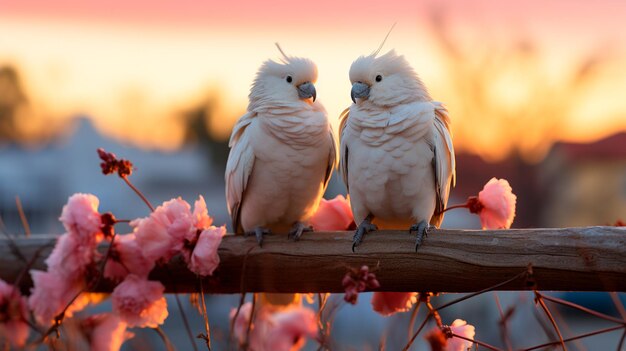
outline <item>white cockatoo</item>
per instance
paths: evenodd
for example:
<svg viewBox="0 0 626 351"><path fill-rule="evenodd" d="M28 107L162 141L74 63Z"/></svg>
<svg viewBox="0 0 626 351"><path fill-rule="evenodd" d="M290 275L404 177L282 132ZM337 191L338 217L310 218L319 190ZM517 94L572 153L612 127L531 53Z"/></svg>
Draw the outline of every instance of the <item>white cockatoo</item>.
<svg viewBox="0 0 626 351"><path fill-rule="evenodd" d="M283 57L279 62L268 60L262 64L251 87L247 111L234 126L229 144L231 148L225 174L227 203L235 233L255 234L260 245L264 235L272 231L284 231L297 241L303 232L312 229L305 224L315 211L326 187L336 162L336 148L333 133L324 108L316 99L317 66L309 59L287 56L281 51Z"/></svg>
<svg viewBox="0 0 626 351"><path fill-rule="evenodd" d="M416 251L430 225L439 226L443 219L443 211L447 203L451 186L455 180L455 159L447 111L441 103L432 101L424 85L404 57L392 51L379 57L377 52L368 56L360 56L351 66L349 75L352 85L351 96L354 103L342 113L340 124L340 170L348 190L355 221L359 224L354 236L353 248L359 244L366 233L381 228L391 229L408 228L410 232L417 232Z"/></svg>

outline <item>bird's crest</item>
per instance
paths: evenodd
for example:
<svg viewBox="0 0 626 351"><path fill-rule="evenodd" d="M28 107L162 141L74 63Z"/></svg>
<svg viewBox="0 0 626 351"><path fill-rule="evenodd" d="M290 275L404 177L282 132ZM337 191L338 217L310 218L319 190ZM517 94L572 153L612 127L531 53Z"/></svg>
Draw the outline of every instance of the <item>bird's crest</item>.
<svg viewBox="0 0 626 351"><path fill-rule="evenodd" d="M385 37L378 48L378 49L373 52L373 57L376 57L382 49L386 41L395 27L397 23L396 21L391 27L387 33ZM280 51L280 48L279 49ZM282 53L282 50L281 51Z"/></svg>
<svg viewBox="0 0 626 351"><path fill-rule="evenodd" d="M275 42L275 44L280 53L282 54L283 58L283 62L285 62L285 63L289 61L289 57L283 50L278 42Z"/></svg>

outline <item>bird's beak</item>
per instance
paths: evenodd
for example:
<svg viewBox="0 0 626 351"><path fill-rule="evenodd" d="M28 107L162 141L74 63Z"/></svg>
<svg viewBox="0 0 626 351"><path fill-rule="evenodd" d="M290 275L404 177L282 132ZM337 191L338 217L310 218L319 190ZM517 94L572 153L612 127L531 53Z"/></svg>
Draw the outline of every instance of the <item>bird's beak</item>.
<svg viewBox="0 0 626 351"><path fill-rule="evenodd" d="M305 99L312 98L314 103L316 99L316 90L314 85L310 82L306 82L297 86L298 92L298 94L301 99Z"/></svg>
<svg viewBox="0 0 626 351"><path fill-rule="evenodd" d="M365 99L369 97L370 90L370 86L364 83L360 82L356 82L352 85L351 94L351 98L354 103L356 103L356 98Z"/></svg>

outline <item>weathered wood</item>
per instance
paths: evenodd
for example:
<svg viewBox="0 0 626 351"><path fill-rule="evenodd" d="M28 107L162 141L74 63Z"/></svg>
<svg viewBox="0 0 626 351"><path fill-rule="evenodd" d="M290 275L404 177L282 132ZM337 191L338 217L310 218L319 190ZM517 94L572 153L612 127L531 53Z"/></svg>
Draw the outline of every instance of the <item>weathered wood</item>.
<svg viewBox="0 0 626 351"><path fill-rule="evenodd" d="M357 268L365 264L375 271L383 291L413 291L466 292L477 291L504 281L522 272L532 263L537 287L542 290L599 291L626 291L626 228L610 227L586 227L558 229L527 229L486 231L464 230L433 230L418 251L414 252L414 238L405 231L382 231L368 234L354 254L351 250L352 232L306 233L299 242L288 241L286 235L271 235L266 237L262 249L253 237L225 236L219 251L221 263L214 276L206 279L205 290L212 293L267 292L342 292L341 280L350 267ZM168 291L191 292L197 291L197 278L187 270L183 262L176 258L169 264L154 271L150 278L161 280L166 286ZM6 240L0 241L0 278L10 282L14 281L24 265L12 252ZM40 246L49 245L33 265L33 269L45 269L44 258L49 254L54 237L49 236L28 238L15 241L26 258L30 258ZM525 280L520 279L498 288L502 290L522 290L527 288ZM104 291L110 290L110 284L104 283L97 290ZM21 286L26 290L30 283L26 278Z"/></svg>

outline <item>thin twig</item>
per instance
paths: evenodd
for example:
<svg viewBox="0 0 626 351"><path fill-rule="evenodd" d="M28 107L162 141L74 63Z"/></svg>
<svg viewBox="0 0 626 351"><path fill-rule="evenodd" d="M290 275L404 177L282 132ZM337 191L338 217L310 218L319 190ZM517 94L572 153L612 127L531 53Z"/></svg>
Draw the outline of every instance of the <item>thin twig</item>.
<svg viewBox="0 0 626 351"><path fill-rule="evenodd" d="M164 332L160 327L155 327L157 328L150 328L152 329L158 334L164 343L167 351L175 351L175 349L171 342L167 336Z"/></svg>
<svg viewBox="0 0 626 351"><path fill-rule="evenodd" d="M150 208L151 212L154 212L154 208L151 204L141 192L130 182L126 176L122 176L121 178L125 181L128 186L141 198L146 205Z"/></svg>
<svg viewBox="0 0 626 351"><path fill-rule="evenodd" d="M493 292L494 299L496 303L501 319L500 323L501 327L501 331L502 337L508 351L512 351L512 346L511 341L508 334L508 326L507 321L509 317L509 311L505 316L497 293Z"/></svg>
<svg viewBox="0 0 626 351"><path fill-rule="evenodd" d="M402 351L408 351L411 346L419 334L425 326L432 316L432 315L433 314L429 313L424 320L420 326L405 346Z"/></svg>
<svg viewBox="0 0 626 351"><path fill-rule="evenodd" d="M256 313L255 314L257 299L257 295L255 292L252 297L252 303L250 315L250 319L249 319L247 328L246 333L246 340L245 338L246 349L248 348L250 335L254 320Z"/></svg>
<svg viewBox="0 0 626 351"><path fill-rule="evenodd" d="M587 313L599 318L604 319L608 321L620 324L625 324L626 321L592 310L587 308L562 299L541 294L540 292L536 292L535 294L540 296L544 299L549 301L555 303L570 307Z"/></svg>
<svg viewBox="0 0 626 351"><path fill-rule="evenodd" d="M615 306L623 320L626 321L626 310L619 297L617 293L613 291L612 292L608 292Z"/></svg>
<svg viewBox="0 0 626 351"><path fill-rule="evenodd" d="M240 313L240 311L245 301L246 294L245 289L245 274L247 263L248 256L252 250L257 246L255 245L250 247L243 258L241 275L240 278L240 284L241 296L239 304L234 316L231 321L230 326L229 341L233 341L234 325Z"/></svg>
<svg viewBox="0 0 626 351"><path fill-rule="evenodd" d="M18 195L17 197L16 195L15 199L18 212L21 221L25 232L25 235L27 238L31 236L31 230L25 214L23 208L21 201Z"/></svg>
<svg viewBox="0 0 626 351"><path fill-rule="evenodd" d="M617 351L619 351L623 350L622 347L626 338L626 329L622 334L621 339L620 337L620 342L618 344Z"/></svg>
<svg viewBox="0 0 626 351"><path fill-rule="evenodd" d="M543 300L542 295L541 295L536 291L535 290L536 301L538 302L550 321L553 327L559 338L563 351L567 350L564 340L559 328L558 327L556 322L544 301Z"/></svg>
<svg viewBox="0 0 626 351"><path fill-rule="evenodd" d="M462 297L449 302L441 306L436 308L437 310L441 310L455 304L468 299L487 292L495 290L500 287L508 284L527 275L527 271L525 271L503 282L479 291L474 293L469 294Z"/></svg>
<svg viewBox="0 0 626 351"><path fill-rule="evenodd" d="M563 342L567 342L588 337L600 334L602 334L625 328L626 325L620 325L618 326L611 327L580 335L564 339ZM555 341L546 343L521 350L519 351L530 351L550 346L557 345L561 343L560 339L559 341Z"/></svg>
<svg viewBox="0 0 626 351"><path fill-rule="evenodd" d="M452 337L454 337L468 341L479 345L494 351L502 351L502 349L496 347L481 341L473 339L468 338L458 334L452 333Z"/></svg>
<svg viewBox="0 0 626 351"><path fill-rule="evenodd" d="M180 299L175 279L172 274L172 273L168 268L167 272L174 291L174 295L177 305L179 311L181 315L186 332L190 342L194 350L194 351L198 351L196 343L187 318Z"/></svg>
<svg viewBox="0 0 626 351"><path fill-rule="evenodd" d="M408 332L408 339L412 337L413 334L414 324L419 311L419 308L421 304L421 300L419 298L417 302L415 305L412 310L409 323Z"/></svg>
<svg viewBox="0 0 626 351"><path fill-rule="evenodd" d="M184 324L186 332L188 336L189 340L193 347L194 351L198 351L196 343L194 338L187 318L181 303L180 298L178 293L174 293L175 299Z"/></svg>
<svg viewBox="0 0 626 351"><path fill-rule="evenodd" d="M205 333L206 331L205 339L208 350L211 351L211 337L210 328L207 311L204 294L203 283L203 279L201 278L199 279L200 283L200 289L201 301L202 313L204 321L205 327Z"/></svg>

